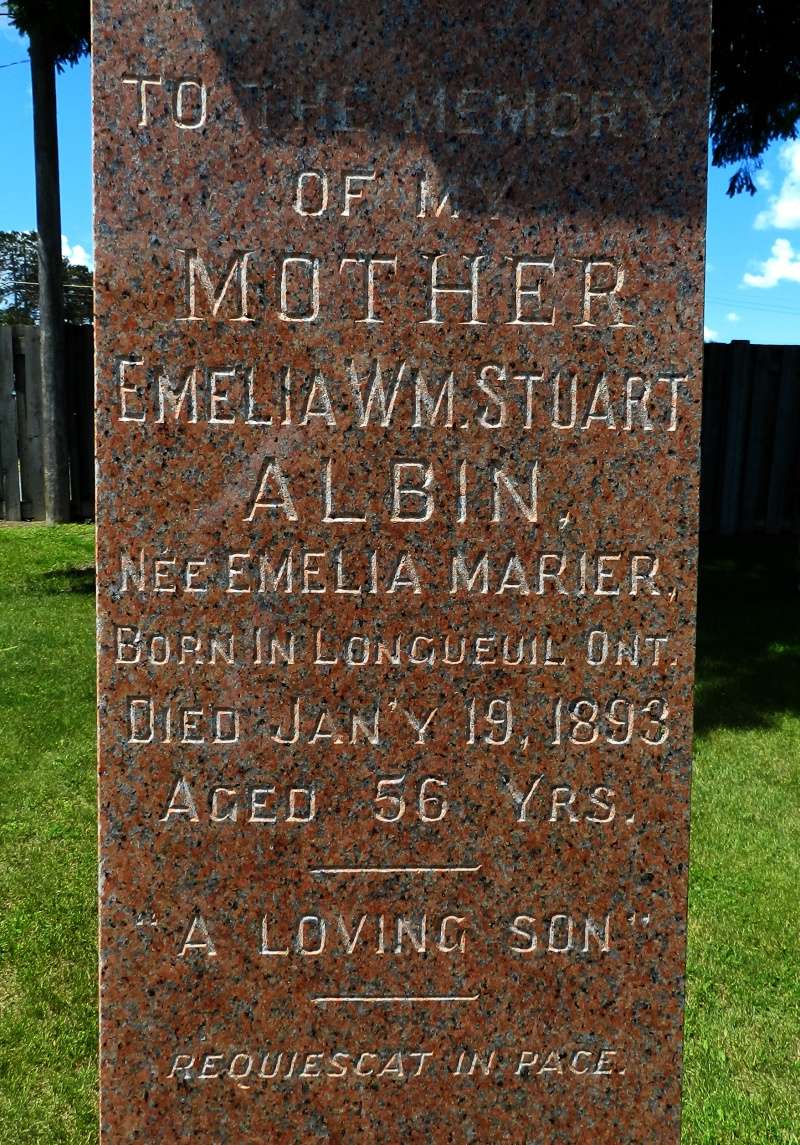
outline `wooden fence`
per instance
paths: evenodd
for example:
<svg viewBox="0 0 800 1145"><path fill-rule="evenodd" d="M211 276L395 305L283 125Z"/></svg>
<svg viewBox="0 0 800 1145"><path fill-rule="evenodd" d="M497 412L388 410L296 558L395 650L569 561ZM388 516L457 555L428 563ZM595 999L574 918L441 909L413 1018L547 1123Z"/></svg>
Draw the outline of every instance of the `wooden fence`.
<svg viewBox="0 0 800 1145"><path fill-rule="evenodd" d="M701 452L701 531L724 534L797 532L800 528L800 347L753 345L745 341L726 344L708 344L705 348Z"/></svg>
<svg viewBox="0 0 800 1145"><path fill-rule="evenodd" d="M41 379L39 359L39 329L32 326L0 326L0 517L7 520L44 520ZM94 515L93 372L93 332L91 326L66 326L66 370L70 500L73 520L86 520Z"/></svg>
<svg viewBox="0 0 800 1145"><path fill-rule="evenodd" d="M800 530L800 347L751 345L745 342L706 345L703 391L703 424L701 450L701 530L711 533L780 533ZM0 516L8 520L44 519L41 446L41 412L38 328L0 326ZM73 517L79 521L92 517L94 506L92 327L67 327L67 379L69 410L69 474Z"/></svg>

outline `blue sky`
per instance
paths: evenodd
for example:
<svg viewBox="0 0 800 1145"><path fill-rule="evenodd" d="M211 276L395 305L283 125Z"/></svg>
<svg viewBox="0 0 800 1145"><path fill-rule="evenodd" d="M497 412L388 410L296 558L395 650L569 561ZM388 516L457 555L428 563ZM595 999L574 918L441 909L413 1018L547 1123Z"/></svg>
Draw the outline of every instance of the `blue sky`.
<svg viewBox="0 0 800 1145"><path fill-rule="evenodd" d="M755 343L800 343L800 140L773 146L766 154L756 196L740 195L731 201L725 193L730 172L710 168L706 297L706 336L715 340L747 339ZM27 45L0 15L0 104L4 110L3 150L8 168L0 183L0 230L27 230L35 228L35 197L30 80L27 65L4 67L26 57ZM74 261L91 263L92 241L91 210L91 132L89 64L85 60L61 74L58 84L62 195L62 225L66 252Z"/></svg>
<svg viewBox="0 0 800 1145"><path fill-rule="evenodd" d="M0 180L0 230L33 230L36 226L31 84L28 64L4 66L27 58L27 40L18 36L5 17L0 16L0 105L3 109L3 156L6 168ZM60 167L62 194L62 228L76 261L88 261L92 249L90 68L86 59L74 67L67 67L58 80Z"/></svg>

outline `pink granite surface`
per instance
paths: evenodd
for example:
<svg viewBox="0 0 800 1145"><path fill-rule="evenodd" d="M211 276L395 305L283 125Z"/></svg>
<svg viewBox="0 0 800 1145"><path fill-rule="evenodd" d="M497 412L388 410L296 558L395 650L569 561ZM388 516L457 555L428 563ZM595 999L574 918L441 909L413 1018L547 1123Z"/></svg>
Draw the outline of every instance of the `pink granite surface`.
<svg viewBox="0 0 800 1145"><path fill-rule="evenodd" d="M94 5L101 889L102 1129L104 1145L132 1142L550 1145L677 1145L679 1133L700 398L708 4L703 0L484 5L96 0Z"/></svg>

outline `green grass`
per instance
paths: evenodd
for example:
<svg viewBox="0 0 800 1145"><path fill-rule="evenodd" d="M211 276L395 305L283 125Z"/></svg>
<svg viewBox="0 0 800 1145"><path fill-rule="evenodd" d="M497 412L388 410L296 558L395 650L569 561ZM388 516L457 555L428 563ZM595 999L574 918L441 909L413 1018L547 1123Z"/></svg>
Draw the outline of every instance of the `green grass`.
<svg viewBox="0 0 800 1145"><path fill-rule="evenodd" d="M754 542L718 547L702 555L699 611L696 728L692 813L684 1114L684 1145L800 1145L800 601L796 545Z"/></svg>
<svg viewBox="0 0 800 1145"><path fill-rule="evenodd" d="M0 1141L5 1145L82 1145L96 1141L96 916L95 739L93 529L76 526L54 529L30 526L0 529Z"/></svg>
<svg viewBox="0 0 800 1145"><path fill-rule="evenodd" d="M800 1145L800 609L794 553L787 545L757 544L713 549L702 556L690 908L690 931L683 1145ZM96 1142L94 636L91 528L0 528L0 1142L4 1145L92 1145Z"/></svg>

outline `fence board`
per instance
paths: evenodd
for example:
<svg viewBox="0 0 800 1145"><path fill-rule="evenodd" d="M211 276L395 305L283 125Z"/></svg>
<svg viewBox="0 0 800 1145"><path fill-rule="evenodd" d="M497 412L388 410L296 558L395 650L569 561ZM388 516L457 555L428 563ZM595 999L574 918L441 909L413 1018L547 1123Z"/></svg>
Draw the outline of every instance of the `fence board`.
<svg viewBox="0 0 800 1145"><path fill-rule="evenodd" d="M800 350L796 347L785 347L782 360L778 405L772 451L772 463L770 476L766 518L767 532L774 533L789 529L796 529L798 525L798 498L800 494Z"/></svg>
<svg viewBox="0 0 800 1145"><path fill-rule="evenodd" d="M702 531L712 530L719 519L720 490L720 459L723 449L723 433L725 401L724 383L722 368L723 362L722 347L710 343L705 349L703 380L701 449L701 476L700 493L701 519L700 526Z"/></svg>
<svg viewBox="0 0 800 1145"><path fill-rule="evenodd" d="M94 391L92 328L88 326L68 327L66 341L67 361L66 365L67 393L70 421L69 433L71 506L73 518L84 519L92 517L94 512Z"/></svg>
<svg viewBox="0 0 800 1145"><path fill-rule="evenodd" d="M740 509L735 531L751 532L764 523L766 512L766 486L768 479L769 455L778 387L779 353L776 347L762 346L752 346L751 401L742 461Z"/></svg>
<svg viewBox="0 0 800 1145"><path fill-rule="evenodd" d="M734 343L739 351L733 358L733 367L728 388L728 404L725 428L725 449L723 467L723 484L720 517L720 529L723 534L731 534L736 531L739 518L744 448L751 387L751 346L740 343Z"/></svg>
<svg viewBox="0 0 800 1145"><path fill-rule="evenodd" d="M12 328L7 326L0 326L0 490L4 519L14 521L21 520L21 499L20 492L16 401L14 391L13 351Z"/></svg>
<svg viewBox="0 0 800 1145"><path fill-rule="evenodd" d="M17 402L18 442L22 496L22 517L28 519L43 520L45 515L43 469L42 408L40 348L40 335L38 327L28 326L14 327L14 367Z"/></svg>

